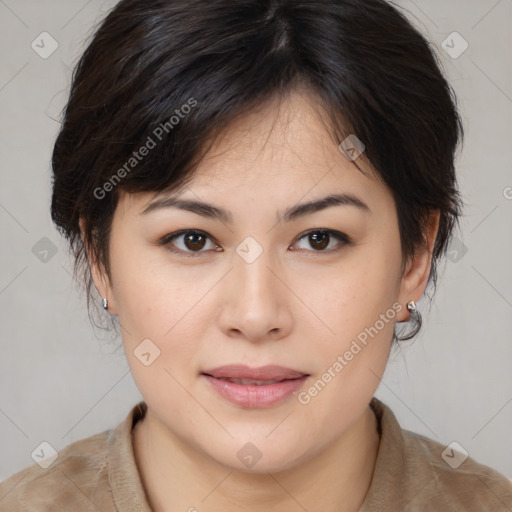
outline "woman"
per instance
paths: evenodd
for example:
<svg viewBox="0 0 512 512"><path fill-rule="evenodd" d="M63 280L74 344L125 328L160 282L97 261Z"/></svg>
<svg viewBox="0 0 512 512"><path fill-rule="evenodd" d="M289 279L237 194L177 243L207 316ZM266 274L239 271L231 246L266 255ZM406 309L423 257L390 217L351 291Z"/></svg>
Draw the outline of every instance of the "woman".
<svg viewBox="0 0 512 512"><path fill-rule="evenodd" d="M30 466L1 484L0 510L203 511L233 510L314 511L512 510L512 487L505 477L450 447L401 429L390 409L373 397L384 371L392 344L415 336L422 324L416 305L429 283L436 284L436 262L443 256L461 211L453 158L463 131L454 96L427 42L394 7L382 0L262 1L162 1L122 0L105 19L77 66L62 128L54 147L52 217L73 250L89 292L119 324L132 375L144 398L116 428L68 445L50 464Z"/></svg>

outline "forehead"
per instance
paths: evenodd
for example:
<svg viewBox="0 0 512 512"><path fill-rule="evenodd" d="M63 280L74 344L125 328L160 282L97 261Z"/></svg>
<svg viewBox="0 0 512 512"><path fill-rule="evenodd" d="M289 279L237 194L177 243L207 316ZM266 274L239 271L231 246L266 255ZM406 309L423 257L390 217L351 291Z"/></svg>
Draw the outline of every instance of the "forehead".
<svg viewBox="0 0 512 512"><path fill-rule="evenodd" d="M303 173L307 175L321 173L338 164L345 168L355 167L341 152L327 128L327 117L320 104L314 96L301 90L290 92L286 97L274 98L245 115L236 120L219 134L213 145L197 169L195 176L198 181L220 175L224 172L232 174L238 170L243 171L253 170L258 172L243 172L241 176L250 177L263 172L279 175L288 174L296 178Z"/></svg>
<svg viewBox="0 0 512 512"><path fill-rule="evenodd" d="M341 151L329 130L328 117L316 97L300 90L291 92L286 97L271 100L236 120L219 133L214 143L196 168L192 177L182 189L147 194L141 199L144 203L137 202L139 208L144 208L151 201L165 196L182 194L191 199L207 198L219 204L228 203L235 208L239 202L241 208L249 203L260 211L265 207L276 210L275 203L289 204L313 200L330 193L348 193L359 197L369 206L389 206L390 194L362 155L353 162Z"/></svg>
<svg viewBox="0 0 512 512"><path fill-rule="evenodd" d="M376 173L362 155L353 162L340 149L329 128L329 119L321 104L315 96L301 89L290 92L286 97L273 99L233 122L218 135L213 145L197 167L189 186L199 189L216 189L241 193L264 187L286 191L292 192L296 195L315 194L316 188L325 191L333 187L342 190L346 188L353 192L366 190L370 193L387 193Z"/></svg>

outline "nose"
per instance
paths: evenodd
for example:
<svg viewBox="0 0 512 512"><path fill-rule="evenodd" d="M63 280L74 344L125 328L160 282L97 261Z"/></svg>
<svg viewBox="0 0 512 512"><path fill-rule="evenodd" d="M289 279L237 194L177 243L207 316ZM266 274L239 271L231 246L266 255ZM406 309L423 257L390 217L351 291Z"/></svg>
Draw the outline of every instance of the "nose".
<svg viewBox="0 0 512 512"><path fill-rule="evenodd" d="M293 320L290 304L294 294L287 288L284 270L274 262L267 251L263 251L256 260L249 263L235 253L233 260L233 269L226 277L223 283L221 312L218 319L221 330L229 337L245 338L252 342L259 342L269 340L276 340L288 336L292 328Z"/></svg>

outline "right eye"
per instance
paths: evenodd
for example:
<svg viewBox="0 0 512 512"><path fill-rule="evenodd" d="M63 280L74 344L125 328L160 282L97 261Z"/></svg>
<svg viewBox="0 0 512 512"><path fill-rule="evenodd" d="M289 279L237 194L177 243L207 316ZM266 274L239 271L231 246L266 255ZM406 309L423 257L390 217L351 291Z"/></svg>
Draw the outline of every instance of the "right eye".
<svg viewBox="0 0 512 512"><path fill-rule="evenodd" d="M201 250L206 246L208 240L212 240L209 234L199 230L182 230L178 232L166 235L157 243L166 247L169 251L189 257L194 257L199 256L199 254L206 251ZM176 240L178 240L182 247L175 248L177 247Z"/></svg>

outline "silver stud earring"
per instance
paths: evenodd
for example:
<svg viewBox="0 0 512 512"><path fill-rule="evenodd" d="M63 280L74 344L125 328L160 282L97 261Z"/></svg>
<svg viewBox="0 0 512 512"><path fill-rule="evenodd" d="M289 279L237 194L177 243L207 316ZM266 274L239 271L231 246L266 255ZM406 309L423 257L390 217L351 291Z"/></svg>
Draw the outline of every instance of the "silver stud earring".
<svg viewBox="0 0 512 512"><path fill-rule="evenodd" d="M415 336L421 328L422 324L422 317L420 313L417 308L415 301L409 301L407 304L407 310L411 313L410 320L413 320L416 324L412 332L405 336L396 336L395 334L395 339L399 341L403 341L408 340Z"/></svg>
<svg viewBox="0 0 512 512"><path fill-rule="evenodd" d="M104 309L107 310L108 310L108 301L106 297L104 298L102 298L102 304Z"/></svg>

